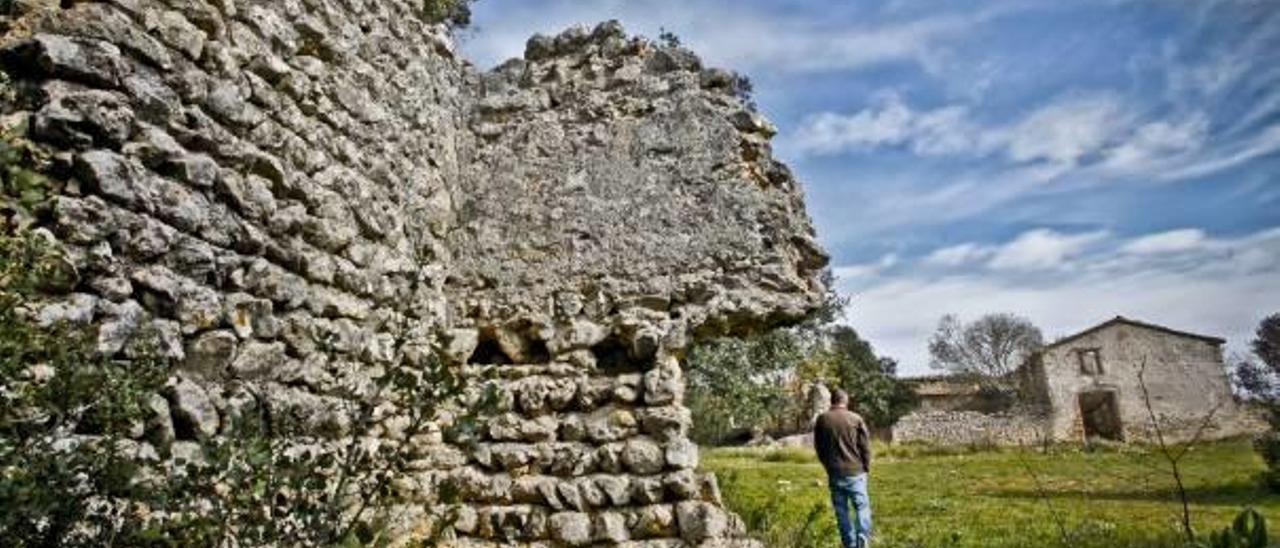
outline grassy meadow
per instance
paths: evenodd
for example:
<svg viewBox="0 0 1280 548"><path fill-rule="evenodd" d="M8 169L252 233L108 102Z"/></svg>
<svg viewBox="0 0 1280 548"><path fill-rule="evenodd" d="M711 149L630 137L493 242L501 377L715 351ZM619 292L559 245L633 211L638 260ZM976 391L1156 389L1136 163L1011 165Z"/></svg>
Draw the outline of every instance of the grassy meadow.
<svg viewBox="0 0 1280 548"><path fill-rule="evenodd" d="M1166 462L1152 448L1116 447L1087 451L1077 447L1052 447L1048 451L1015 449L974 451L881 445L872 469L871 494L877 547L1148 547L1183 546L1179 518L1181 511ZM745 518L753 533L771 546L789 548L839 546L821 467L808 449L721 449L706 449L701 466L718 474L726 504ZM1202 534L1228 526L1243 507L1252 506L1267 518L1273 538L1280 527L1280 496L1267 493L1256 480L1264 465L1245 440L1195 446L1182 461L1184 480L1190 495L1192 525Z"/></svg>

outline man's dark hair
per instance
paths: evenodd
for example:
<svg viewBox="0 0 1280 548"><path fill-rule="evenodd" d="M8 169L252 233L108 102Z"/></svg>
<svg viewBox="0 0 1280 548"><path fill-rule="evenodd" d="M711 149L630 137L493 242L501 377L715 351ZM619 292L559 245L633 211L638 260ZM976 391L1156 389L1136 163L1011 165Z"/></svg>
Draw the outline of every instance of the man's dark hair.
<svg viewBox="0 0 1280 548"><path fill-rule="evenodd" d="M849 401L849 394L842 389L838 389L832 390L831 403L833 405L847 405Z"/></svg>

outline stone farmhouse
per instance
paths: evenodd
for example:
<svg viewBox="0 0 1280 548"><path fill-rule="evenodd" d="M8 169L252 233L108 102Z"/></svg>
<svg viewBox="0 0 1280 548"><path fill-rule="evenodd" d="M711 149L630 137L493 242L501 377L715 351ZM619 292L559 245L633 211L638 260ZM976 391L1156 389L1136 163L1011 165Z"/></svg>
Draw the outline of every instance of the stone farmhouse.
<svg viewBox="0 0 1280 548"><path fill-rule="evenodd" d="M1153 413L1166 440L1214 439L1252 433L1259 421L1234 399L1224 365L1221 338L1191 333L1117 316L1110 320L1051 343L1021 365L1010 380L1021 396L1016 404L1001 406L984 396L978 382L962 378L930 377L913 381L922 403L917 411L903 418L894 429L895 441L929 441L939 443L1013 444L1043 441L1086 441L1102 439L1124 442L1156 441Z"/></svg>

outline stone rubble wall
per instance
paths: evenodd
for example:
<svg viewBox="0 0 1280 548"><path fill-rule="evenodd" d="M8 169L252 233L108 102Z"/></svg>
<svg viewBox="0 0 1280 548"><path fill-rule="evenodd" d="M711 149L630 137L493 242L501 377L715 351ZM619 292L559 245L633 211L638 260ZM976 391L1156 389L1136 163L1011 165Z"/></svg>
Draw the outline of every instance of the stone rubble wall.
<svg viewBox="0 0 1280 548"><path fill-rule="evenodd" d="M722 509L714 476L696 472L697 448L688 438L680 366L683 349L698 337L746 332L800 319L820 302L825 254L817 247L796 181L768 150L774 129L731 92L732 74L704 67L692 53L627 37L615 23L531 39L525 57L481 74L456 55L446 29L422 22L416 1L115 0L108 2L19 2L22 14L0 41L0 65L19 91L18 103L4 106L4 122L55 153L48 175L66 183L42 228L65 249L75 276L51 295L36 316L44 323L67 321L96 328L98 352L125 360L155 351L174 363L171 382L151 403L154 416L138 440L140 458L161 459L194 454L202 437L226 435L236 417L263 408L277 430L305 442L340 448L352 435L410 445L418 459L397 487L417 502L401 509L411 522L431 513L443 482L458 486L464 503L451 545L751 546L737 517ZM499 409L474 444L453 443L437 430L405 440L403 419L392 401L374 431L353 433L346 393L368 393L373 379L393 363L419 363L432 353L499 390Z"/></svg>
<svg viewBox="0 0 1280 548"><path fill-rule="evenodd" d="M920 442L946 446L975 446L980 447L1014 445L1036 446L1044 442L1048 424L1047 419L1043 412L1016 411L987 414L975 411L918 411L900 418L893 428L893 442L898 443Z"/></svg>

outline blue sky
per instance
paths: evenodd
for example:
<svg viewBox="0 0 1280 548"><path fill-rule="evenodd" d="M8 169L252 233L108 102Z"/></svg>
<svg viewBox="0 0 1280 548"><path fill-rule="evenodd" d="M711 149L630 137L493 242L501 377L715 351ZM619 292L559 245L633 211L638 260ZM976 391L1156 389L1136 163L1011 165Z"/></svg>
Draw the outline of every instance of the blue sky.
<svg viewBox="0 0 1280 548"><path fill-rule="evenodd" d="M1229 352L1241 352L1260 317L1280 310L1280 10L1273 0L884 1L634 0L479 0L461 48L482 68L520 54L530 33L554 33L573 24L618 19L633 33L656 36L660 28L672 30L710 65L733 68L753 78L758 106L781 128L774 149L803 182L808 204L844 293L853 297L847 320L882 353L898 358L907 374L929 373L926 340L944 312L971 319L987 312L1009 311L1027 316L1052 339L1119 315L1229 338Z"/></svg>

